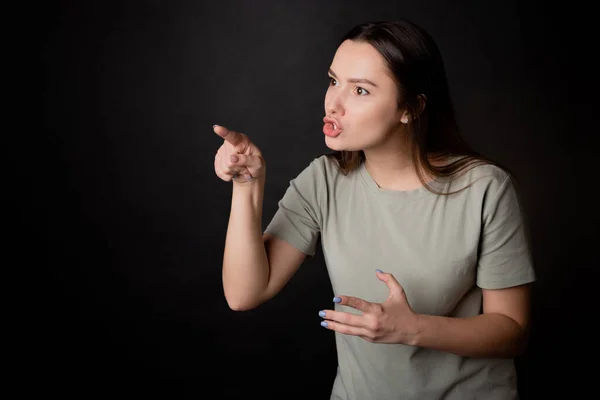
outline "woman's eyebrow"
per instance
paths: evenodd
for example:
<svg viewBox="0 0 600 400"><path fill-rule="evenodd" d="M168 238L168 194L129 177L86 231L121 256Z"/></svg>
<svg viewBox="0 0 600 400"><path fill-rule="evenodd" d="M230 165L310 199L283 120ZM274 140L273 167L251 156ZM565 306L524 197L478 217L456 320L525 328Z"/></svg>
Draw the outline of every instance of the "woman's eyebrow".
<svg viewBox="0 0 600 400"><path fill-rule="evenodd" d="M364 83L369 84L375 87L379 87L376 84L371 81L367 79L357 78L351 78L346 81L353 83ZM336 78L338 78L336 74L329 68L328 72Z"/></svg>

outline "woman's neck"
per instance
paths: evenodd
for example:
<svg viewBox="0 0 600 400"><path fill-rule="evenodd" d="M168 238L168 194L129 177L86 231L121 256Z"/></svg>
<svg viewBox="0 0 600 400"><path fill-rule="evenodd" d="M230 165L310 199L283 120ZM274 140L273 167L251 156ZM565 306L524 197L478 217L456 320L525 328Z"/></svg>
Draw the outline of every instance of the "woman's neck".
<svg viewBox="0 0 600 400"><path fill-rule="evenodd" d="M413 165L412 153L404 152L380 152L376 153L365 151L365 166L367 170L379 187L388 190L411 190L424 186L419 179L415 165ZM433 180L433 176L425 172L424 168L420 167L426 182Z"/></svg>

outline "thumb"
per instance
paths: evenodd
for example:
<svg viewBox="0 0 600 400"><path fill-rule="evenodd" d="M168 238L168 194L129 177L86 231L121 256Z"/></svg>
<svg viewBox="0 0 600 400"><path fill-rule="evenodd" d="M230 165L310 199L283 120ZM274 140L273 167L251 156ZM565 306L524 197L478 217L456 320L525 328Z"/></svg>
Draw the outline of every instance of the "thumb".
<svg viewBox="0 0 600 400"><path fill-rule="evenodd" d="M388 287L390 292L390 296L404 296L404 291L402 287L396 279L391 273L386 273L380 270L376 270L376 274L379 280L383 281Z"/></svg>

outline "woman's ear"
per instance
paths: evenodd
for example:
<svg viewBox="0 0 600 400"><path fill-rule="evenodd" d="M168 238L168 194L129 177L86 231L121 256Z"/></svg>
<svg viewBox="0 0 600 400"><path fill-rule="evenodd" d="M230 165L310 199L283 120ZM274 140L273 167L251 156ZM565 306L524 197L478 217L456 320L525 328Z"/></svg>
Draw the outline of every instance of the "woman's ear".
<svg viewBox="0 0 600 400"><path fill-rule="evenodd" d="M409 122L410 118L409 113L408 111L404 111L404 112L401 118L401 122L404 124L407 124Z"/></svg>
<svg viewBox="0 0 600 400"><path fill-rule="evenodd" d="M417 98L419 102L419 106L418 115L420 115L424 110L426 106L427 100L426 96L423 94L421 94L417 96Z"/></svg>
<svg viewBox="0 0 600 400"><path fill-rule="evenodd" d="M417 112L417 116L414 118L418 118L420 115L424 110L425 109L427 100L425 94L421 94L417 96L417 98L419 103ZM409 110L405 109L401 117L400 121L404 124L408 124L411 119L411 115Z"/></svg>

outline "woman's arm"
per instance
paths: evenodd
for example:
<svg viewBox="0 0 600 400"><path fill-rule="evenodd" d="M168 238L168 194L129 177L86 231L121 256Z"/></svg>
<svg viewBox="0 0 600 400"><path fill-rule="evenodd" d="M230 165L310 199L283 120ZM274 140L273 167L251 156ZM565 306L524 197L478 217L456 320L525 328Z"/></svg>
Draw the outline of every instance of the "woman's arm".
<svg viewBox="0 0 600 400"><path fill-rule="evenodd" d="M377 270L377 277L389 287L390 295L384 303L372 303L356 297L343 295L335 296L334 302L359 310L362 315L328 309L320 311L319 315L325 319L320 325L343 334L358 336L368 341L376 343L403 344L434 349L469 357L500 358L513 358L521 353L525 348L529 323L531 283L504 289L483 290L483 313L477 316L465 318L442 317L416 313L410 306L403 288L392 274Z"/></svg>
<svg viewBox="0 0 600 400"><path fill-rule="evenodd" d="M463 356L473 357L512 358L521 354L526 347L530 315L530 305L531 283L504 289L483 289L483 314L467 318L455 318L418 314L416 332L412 345L454 353Z"/></svg>

